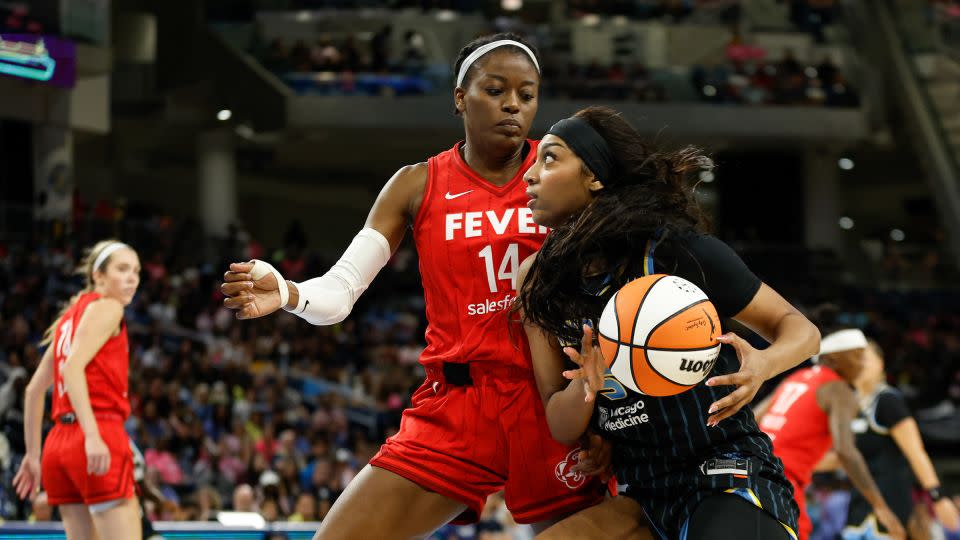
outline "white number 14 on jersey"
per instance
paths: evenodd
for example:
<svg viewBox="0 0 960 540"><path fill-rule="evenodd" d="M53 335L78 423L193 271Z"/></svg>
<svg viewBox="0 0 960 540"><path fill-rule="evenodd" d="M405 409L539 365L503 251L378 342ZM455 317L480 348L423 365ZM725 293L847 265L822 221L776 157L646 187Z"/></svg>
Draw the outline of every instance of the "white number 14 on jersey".
<svg viewBox="0 0 960 540"><path fill-rule="evenodd" d="M510 280L510 284L511 290L516 290L517 286L516 282L519 265L519 247L517 243L509 243L507 249L496 273L494 271L495 264L492 245L488 245L479 252L479 257L483 259L485 265L488 284L491 293L498 293L497 280Z"/></svg>

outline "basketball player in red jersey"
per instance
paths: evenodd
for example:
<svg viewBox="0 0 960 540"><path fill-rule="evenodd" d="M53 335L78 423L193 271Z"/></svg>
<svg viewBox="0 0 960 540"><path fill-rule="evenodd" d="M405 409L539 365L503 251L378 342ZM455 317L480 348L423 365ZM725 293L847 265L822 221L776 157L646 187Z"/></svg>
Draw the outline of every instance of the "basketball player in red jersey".
<svg viewBox="0 0 960 540"><path fill-rule="evenodd" d="M422 163L401 168L384 187L369 214L365 226L328 274L302 283L286 282L273 267L262 261L231 265L223 281L224 305L237 310L240 319L264 316L282 307L316 325L340 323L400 243L411 224L419 256L429 324L426 334L427 346L420 359L428 376L402 417L400 430L346 489L323 522L315 538L409 538L426 536L446 522L475 522L488 495L504 488L507 507L519 523L532 523L538 529L602 499L602 485L578 469L579 448L554 442L547 429L526 346L511 339L506 312L515 296L518 264L541 246L548 229L534 224L525 193L524 173L535 162L537 142L525 139L537 109L540 76L538 58L518 36L502 34L473 41L461 51L455 69L458 81L453 95L457 113L463 117L466 140Z"/></svg>
<svg viewBox="0 0 960 540"><path fill-rule="evenodd" d="M830 334L822 339L818 366L798 370L782 381L773 394L754 409L762 430L768 434L773 442L775 454L782 460L787 478L794 485L794 496L800 508L799 540L808 539L813 527L805 510L805 489L810 484L813 470L832 446L853 484L871 505L877 518L894 538L905 538L904 528L899 520L887 505L855 443L851 422L859 413L859 404L851 386L862 369L867 340L860 330L848 329Z"/></svg>
<svg viewBox="0 0 960 540"><path fill-rule="evenodd" d="M131 411L127 394L129 358L126 326L123 321L123 308L131 302L139 284L140 263L136 252L125 244L115 241L102 241L95 245L80 266L87 282L85 289L73 298L45 335L44 340L49 345L26 390L24 423L26 455L14 480L15 489L22 499L40 489L41 477L51 505L59 505L67 536L71 539L141 539L139 506L134 490L133 457L123 423ZM44 445L41 464L41 433L44 395L53 384L52 414L55 424Z"/></svg>

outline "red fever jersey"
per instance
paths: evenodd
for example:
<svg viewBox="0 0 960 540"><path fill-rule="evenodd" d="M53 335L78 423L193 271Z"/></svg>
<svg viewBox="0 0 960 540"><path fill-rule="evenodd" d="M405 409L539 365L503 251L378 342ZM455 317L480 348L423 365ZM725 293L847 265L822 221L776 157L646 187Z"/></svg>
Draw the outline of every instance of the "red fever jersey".
<svg viewBox="0 0 960 540"><path fill-rule="evenodd" d="M414 224L414 236L418 253L429 324L425 336L427 345L419 360L425 365L447 362L495 362L530 369L529 355L521 328L516 328L511 338L506 311L516 297L517 275L520 263L542 246L548 229L534 224L523 176L536 159L537 141L530 140L529 150L515 177L501 187L491 185L470 169L458 151L462 143L428 160L428 179L422 203Z"/></svg>
<svg viewBox="0 0 960 540"><path fill-rule="evenodd" d="M828 418L817 402L816 394L819 387L830 382L843 380L835 371L822 366L815 366L794 372L779 386L766 413L761 420L760 427L772 439L775 454L781 458L787 475L804 487L810 483L813 469L832 445L832 438L829 428Z"/></svg>
<svg viewBox="0 0 960 540"><path fill-rule="evenodd" d="M126 418L130 412L128 389L129 350L126 325L122 323L120 333L109 338L86 367L85 372L91 405L94 412L112 412ZM66 393L62 370L70 352L76 329L87 306L101 297L98 293L90 292L82 295L64 314L58 322L52 344L54 348L54 390L52 404L52 415L55 419L66 413L75 413Z"/></svg>

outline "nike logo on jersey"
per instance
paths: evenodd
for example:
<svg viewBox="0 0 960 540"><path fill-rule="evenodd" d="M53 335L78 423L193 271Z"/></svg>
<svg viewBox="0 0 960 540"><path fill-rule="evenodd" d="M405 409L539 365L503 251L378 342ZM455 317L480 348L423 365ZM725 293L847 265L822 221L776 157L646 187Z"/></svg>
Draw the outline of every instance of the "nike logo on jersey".
<svg viewBox="0 0 960 540"><path fill-rule="evenodd" d="M445 195L446 200L452 200L467 194L471 193L473 190L469 190L464 192L456 194L452 194L448 191Z"/></svg>

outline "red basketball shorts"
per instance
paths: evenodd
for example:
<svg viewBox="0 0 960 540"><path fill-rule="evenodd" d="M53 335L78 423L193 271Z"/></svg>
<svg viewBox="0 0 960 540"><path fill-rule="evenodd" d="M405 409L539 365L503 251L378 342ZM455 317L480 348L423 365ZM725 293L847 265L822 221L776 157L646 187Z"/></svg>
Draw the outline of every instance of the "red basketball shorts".
<svg viewBox="0 0 960 540"><path fill-rule="evenodd" d="M518 523L534 523L554 517L560 517L601 502L605 487L596 477L588 477L570 470L577 462L579 445L567 446L554 441L549 432L542 401L531 372L517 368L471 364L472 386L454 386L443 382L442 372L434 366L427 367L427 380L412 396L412 408L404 411L399 432L385 442L370 464L393 472L429 490L466 504L469 509L452 522L459 524L477 522L488 495L504 489L506 506Z"/></svg>
<svg viewBox="0 0 960 540"><path fill-rule="evenodd" d="M48 495L48 501L50 505L79 504L90 505L114 500L134 497L134 477L132 453L128 437L120 420L98 420L97 424L102 438L110 450L111 456L109 471L104 475L92 475L87 473L87 462L84 444L85 438L79 423L63 424L58 422L48 435L42 451L42 483Z"/></svg>

